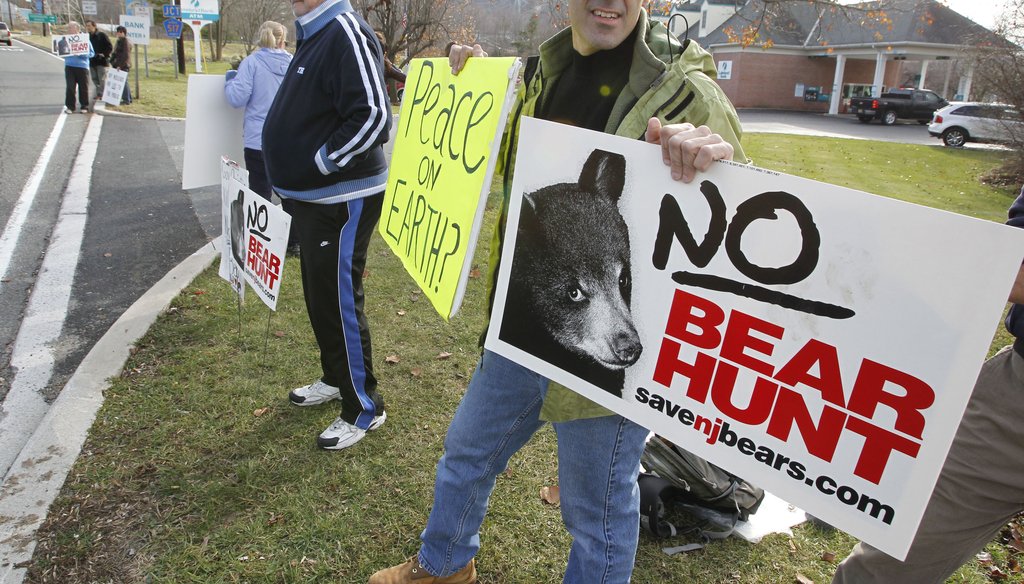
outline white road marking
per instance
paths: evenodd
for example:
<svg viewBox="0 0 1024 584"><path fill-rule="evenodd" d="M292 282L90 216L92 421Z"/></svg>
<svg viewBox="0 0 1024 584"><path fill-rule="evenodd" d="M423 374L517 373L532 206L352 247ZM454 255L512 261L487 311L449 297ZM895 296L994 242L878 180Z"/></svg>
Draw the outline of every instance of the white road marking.
<svg viewBox="0 0 1024 584"><path fill-rule="evenodd" d="M64 325L85 229L92 171L102 126L102 116L94 115L90 121L70 175L54 230L12 351L11 365L15 372L8 395L0 408L0 476L6 476L11 465L50 407L40 393L46 389L54 370L56 345Z"/></svg>
<svg viewBox="0 0 1024 584"><path fill-rule="evenodd" d="M5 279L15 250L27 217L38 191L67 118L66 114L61 112L20 195L12 210L11 214L0 238L0 282ZM3 289L4 284L0 283L0 293Z"/></svg>

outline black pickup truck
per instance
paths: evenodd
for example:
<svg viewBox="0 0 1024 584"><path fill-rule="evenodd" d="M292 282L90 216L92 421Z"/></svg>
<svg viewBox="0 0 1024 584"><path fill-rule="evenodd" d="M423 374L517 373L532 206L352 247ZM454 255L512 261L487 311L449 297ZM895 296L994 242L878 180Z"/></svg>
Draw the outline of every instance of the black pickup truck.
<svg viewBox="0 0 1024 584"><path fill-rule="evenodd" d="M887 92L876 98L872 97L855 97L850 100L850 111L858 116L859 121L867 123L874 119L880 119L885 125L894 125L898 119L914 119L920 124L926 124L930 122L933 114L936 110L948 105L947 101L931 91L914 89L901 89Z"/></svg>

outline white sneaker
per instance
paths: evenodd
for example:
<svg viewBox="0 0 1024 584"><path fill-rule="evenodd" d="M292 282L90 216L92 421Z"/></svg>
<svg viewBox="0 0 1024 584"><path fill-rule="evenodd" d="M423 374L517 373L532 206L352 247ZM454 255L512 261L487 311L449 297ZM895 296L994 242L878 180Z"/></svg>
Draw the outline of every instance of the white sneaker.
<svg viewBox="0 0 1024 584"><path fill-rule="evenodd" d="M75 113L75 111L70 109L69 108L65 106L63 109L63 113L67 114L71 114Z"/></svg>
<svg viewBox="0 0 1024 584"><path fill-rule="evenodd" d="M340 450L351 446L357 443L366 435L367 431L373 431L380 427L386 420L386 412L382 411L380 415L373 418L368 428L365 430L347 422L339 417L323 432L318 436L317 443L320 448L331 450Z"/></svg>
<svg viewBox="0 0 1024 584"><path fill-rule="evenodd" d="M331 386L319 380L312 384L294 389L289 394L289 400L293 405L302 406L309 406L322 404L333 400L340 399L340 391L338 387Z"/></svg>

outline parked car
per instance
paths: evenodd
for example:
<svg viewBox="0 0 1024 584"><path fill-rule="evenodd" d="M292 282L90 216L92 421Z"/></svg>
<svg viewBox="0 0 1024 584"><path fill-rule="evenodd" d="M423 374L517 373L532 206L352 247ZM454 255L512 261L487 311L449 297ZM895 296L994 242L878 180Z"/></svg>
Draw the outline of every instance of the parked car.
<svg viewBox="0 0 1024 584"><path fill-rule="evenodd" d="M934 111L949 104L946 100L929 90L911 89L899 89L884 93L879 97L855 97L851 99L850 108L862 123L868 123L874 119L879 119L886 125L894 125L898 119L912 119L921 124L927 124L932 118Z"/></svg>
<svg viewBox="0 0 1024 584"><path fill-rule="evenodd" d="M11 36L11 32L6 23L0 21L0 42L3 42L10 46L13 44Z"/></svg>
<svg viewBox="0 0 1024 584"><path fill-rule="evenodd" d="M1009 142L1024 139L1024 125L1019 111L1011 105L974 102L954 102L936 112L928 129L930 135L941 139L947 147L961 147L968 142Z"/></svg>

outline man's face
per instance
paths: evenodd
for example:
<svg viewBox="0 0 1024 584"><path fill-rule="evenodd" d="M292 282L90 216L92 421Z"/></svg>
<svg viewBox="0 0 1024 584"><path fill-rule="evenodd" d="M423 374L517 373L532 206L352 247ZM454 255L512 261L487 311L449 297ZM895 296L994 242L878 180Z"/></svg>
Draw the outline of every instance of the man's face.
<svg viewBox="0 0 1024 584"><path fill-rule="evenodd" d="M291 0L293 13L296 17L300 17L312 11L322 4L325 0Z"/></svg>
<svg viewBox="0 0 1024 584"><path fill-rule="evenodd" d="M599 51L617 47L628 37L635 27L639 17L639 13L647 0L568 0L573 43L574 49L582 55L589 55Z"/></svg>
<svg viewBox="0 0 1024 584"><path fill-rule="evenodd" d="M95 32L96 32L96 26L90 23L86 23L86 28L87 32L91 34Z"/></svg>

